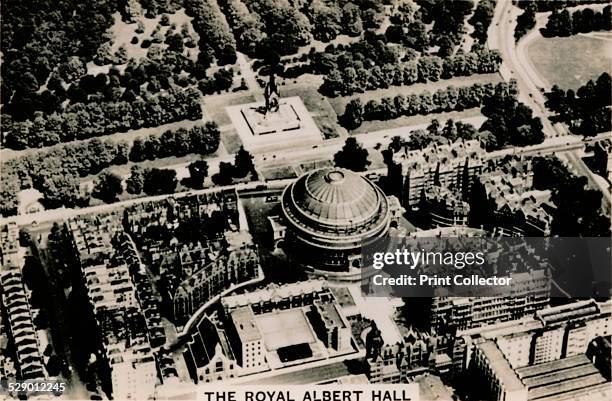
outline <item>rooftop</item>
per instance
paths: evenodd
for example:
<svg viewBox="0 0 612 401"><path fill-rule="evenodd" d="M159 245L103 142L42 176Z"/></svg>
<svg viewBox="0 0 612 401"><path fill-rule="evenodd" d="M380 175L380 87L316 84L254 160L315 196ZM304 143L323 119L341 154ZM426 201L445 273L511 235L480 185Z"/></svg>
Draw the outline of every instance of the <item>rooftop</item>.
<svg viewBox="0 0 612 401"><path fill-rule="evenodd" d="M231 319L242 343L259 340L263 337L259 329L255 324L255 316L250 306L244 306L238 308L231 312Z"/></svg>
<svg viewBox="0 0 612 401"><path fill-rule="evenodd" d="M274 351L288 346L308 343L308 344L316 342L316 341L309 323L301 307L293 309L279 310L265 314L256 316L257 324L262 332L265 345L267 350Z"/></svg>
<svg viewBox="0 0 612 401"><path fill-rule="evenodd" d="M587 365L590 365L590 361L583 354L540 364L517 368L516 372L519 378L524 381L532 379L539 376L549 374L553 372L561 371Z"/></svg>
<svg viewBox="0 0 612 401"><path fill-rule="evenodd" d="M297 219L313 220L325 224L336 226L359 224L368 221L378 212L383 197L375 185L365 178L347 169L335 168L323 168L309 173L301 177L293 184L288 187L283 197L295 214Z"/></svg>
<svg viewBox="0 0 612 401"><path fill-rule="evenodd" d="M227 308L232 309L236 307L257 303L274 299L285 299L297 295L321 292L327 288L327 284L322 280L308 280L284 285L280 286L276 284L271 284L267 287L263 289L247 293L223 297L222 304Z"/></svg>
<svg viewBox="0 0 612 401"><path fill-rule="evenodd" d="M586 356L581 354L576 356L536 365L519 368L515 372L528 389L528 400L548 401L570 399L575 399L580 394L588 399L591 392L598 393L602 391L599 385L604 384L606 380ZM608 395L612 389L608 382Z"/></svg>
<svg viewBox="0 0 612 401"><path fill-rule="evenodd" d="M445 171L447 167L459 163L464 164L467 158L471 159L470 164L474 163L478 164L482 164L482 156L486 153L477 140L469 140L467 141L459 140L453 143L441 145L439 144L431 144L423 149L404 152L398 152L393 155L394 161L403 164L405 168L408 168L411 174L416 175L435 169L438 163L440 163L440 171Z"/></svg>
<svg viewBox="0 0 612 401"><path fill-rule="evenodd" d="M487 340L477 345L481 350L488 361L488 366L495 372L495 376L498 377L506 391L513 391L523 389L525 387L503 354L497 346L494 341Z"/></svg>
<svg viewBox="0 0 612 401"><path fill-rule="evenodd" d="M587 300L572 303L552 308L545 309L537 312L536 315L544 324L549 324L567 320L586 317L599 314L600 310L599 305L593 300Z"/></svg>
<svg viewBox="0 0 612 401"><path fill-rule="evenodd" d="M330 303L324 303L319 301L315 301L315 305L320 312L322 318L326 324L341 327L346 327L346 325L343 318L338 310L338 306L336 302Z"/></svg>

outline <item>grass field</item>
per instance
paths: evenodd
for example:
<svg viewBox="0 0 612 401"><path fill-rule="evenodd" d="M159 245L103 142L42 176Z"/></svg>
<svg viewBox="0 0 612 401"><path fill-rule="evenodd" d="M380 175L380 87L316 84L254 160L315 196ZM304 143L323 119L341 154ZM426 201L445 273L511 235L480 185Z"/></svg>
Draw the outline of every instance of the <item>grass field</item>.
<svg viewBox="0 0 612 401"><path fill-rule="evenodd" d="M210 119L216 122L221 128L225 125L231 124L231 120L226 111L226 107L241 104L254 102L257 100L253 94L242 92L232 93L218 95L206 96L204 99L204 106L205 114Z"/></svg>
<svg viewBox="0 0 612 401"><path fill-rule="evenodd" d="M302 162L298 165L294 166L299 176L303 174L310 171L321 168L329 167L333 166L333 161L329 160L319 160L315 161Z"/></svg>
<svg viewBox="0 0 612 401"><path fill-rule="evenodd" d="M234 128L229 129L223 129L221 132L221 141L224 148L228 154L232 154L237 152L240 148L242 146L242 142L237 132Z"/></svg>
<svg viewBox="0 0 612 401"><path fill-rule="evenodd" d="M270 168L262 170L262 175L265 180L277 180L282 179L297 178L297 174L291 166L280 166L282 167Z"/></svg>
<svg viewBox="0 0 612 401"><path fill-rule="evenodd" d="M433 119L437 119L440 121L445 121L449 119L459 120L460 119L481 116L480 108L473 108L468 110L447 112L443 113L422 115L410 116L409 117L405 116L395 119L389 120L382 120L364 121L361 126L354 130L350 131L352 135L402 127L426 124L430 123Z"/></svg>
<svg viewBox="0 0 612 401"><path fill-rule="evenodd" d="M562 38L558 37L552 38L538 38L529 45L527 52L534 66L547 82L549 87L556 84L563 89L576 89L583 85L590 79L596 78L603 72L612 73L612 42L609 35L597 33L585 35L578 35Z"/></svg>
<svg viewBox="0 0 612 401"><path fill-rule="evenodd" d="M343 128L339 126L337 114L327 98L319 93L315 87L308 85L293 85L280 88L281 96L285 97L298 96L301 98L307 110L309 111L318 127L323 134L325 139L329 139L341 136L346 132Z"/></svg>

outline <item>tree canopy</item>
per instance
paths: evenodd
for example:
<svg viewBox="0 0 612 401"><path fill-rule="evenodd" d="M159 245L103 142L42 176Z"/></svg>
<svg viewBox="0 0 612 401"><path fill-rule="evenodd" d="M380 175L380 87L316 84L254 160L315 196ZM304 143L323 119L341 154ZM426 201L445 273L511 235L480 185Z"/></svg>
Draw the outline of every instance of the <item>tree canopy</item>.
<svg viewBox="0 0 612 401"><path fill-rule="evenodd" d="M116 201L118 196L123 193L122 178L118 175L109 171L103 171L95 178L94 187L91 195L108 203L112 203Z"/></svg>
<svg viewBox="0 0 612 401"><path fill-rule="evenodd" d="M334 161L336 166L348 169L357 172L366 170L371 163L368 159L369 154L366 148L365 150L359 142L353 137L348 137L342 149L334 155Z"/></svg>

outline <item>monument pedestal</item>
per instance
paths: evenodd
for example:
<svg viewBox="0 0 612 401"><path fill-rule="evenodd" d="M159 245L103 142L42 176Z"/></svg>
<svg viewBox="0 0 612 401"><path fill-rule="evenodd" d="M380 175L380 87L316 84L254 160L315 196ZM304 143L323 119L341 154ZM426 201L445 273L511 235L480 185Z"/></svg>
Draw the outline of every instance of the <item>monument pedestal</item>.
<svg viewBox="0 0 612 401"><path fill-rule="evenodd" d="M316 124L300 98L296 97L280 98L278 111L260 112L266 108L264 102L258 102L226 107L226 110L245 148L250 151L265 150L271 150L318 144L322 142L323 138Z"/></svg>
<svg viewBox="0 0 612 401"><path fill-rule="evenodd" d="M261 108L250 108L242 109L241 112L251 131L252 135L256 136L277 133L281 133L287 131L299 130L301 121L299 116L292 105L284 102L280 102L278 111L263 113Z"/></svg>

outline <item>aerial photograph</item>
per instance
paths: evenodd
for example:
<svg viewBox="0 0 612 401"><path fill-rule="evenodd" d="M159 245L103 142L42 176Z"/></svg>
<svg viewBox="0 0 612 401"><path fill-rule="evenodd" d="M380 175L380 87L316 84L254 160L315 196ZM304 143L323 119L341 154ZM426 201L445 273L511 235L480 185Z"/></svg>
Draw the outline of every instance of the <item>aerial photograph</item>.
<svg viewBox="0 0 612 401"><path fill-rule="evenodd" d="M612 0L2 0L0 8L0 400L370 401L608 401L612 399Z"/></svg>

